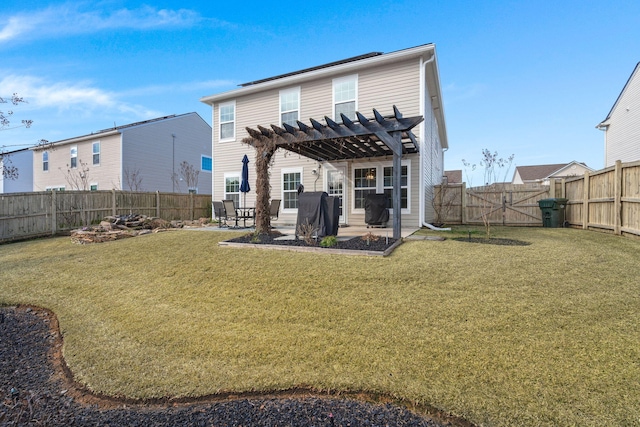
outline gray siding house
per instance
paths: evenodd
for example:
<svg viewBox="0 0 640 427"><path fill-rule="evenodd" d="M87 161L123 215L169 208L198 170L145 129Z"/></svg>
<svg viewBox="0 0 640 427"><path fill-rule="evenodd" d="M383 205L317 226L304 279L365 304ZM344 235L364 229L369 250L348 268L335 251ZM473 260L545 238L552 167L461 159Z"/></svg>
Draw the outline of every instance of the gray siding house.
<svg viewBox="0 0 640 427"><path fill-rule="evenodd" d="M595 127L604 131L605 147L605 167L614 166L617 159L623 162L631 162L640 160L640 62L634 69L606 118Z"/></svg>
<svg viewBox="0 0 640 427"><path fill-rule="evenodd" d="M58 141L48 146L33 148L33 168L34 172L33 191L42 191L54 189L69 190L109 190L113 189L185 193L190 191L201 194L211 194L211 172L212 168L211 145L211 127L196 112L162 117L103 130L91 134ZM185 178L182 172L182 164L192 167L192 177L197 171L197 183Z"/></svg>
<svg viewBox="0 0 640 427"><path fill-rule="evenodd" d="M5 153L2 160L0 160L0 194L28 192L31 192L33 187L33 152L26 148ZM6 178L2 172L5 166L16 168L18 175L16 179L12 179Z"/></svg>
<svg viewBox="0 0 640 427"><path fill-rule="evenodd" d="M433 186L441 183L443 175L443 155L448 146L435 45L428 44L385 54L376 52L244 84L237 89L204 97L200 100L212 107L213 200L233 199L243 205L239 188L243 155L250 158L250 186L255 189L254 148L241 142L248 136L247 128L282 126L284 122L297 128L297 120L310 126L310 118L326 125L325 116L340 123L342 114L357 122L356 111L371 119L374 109L384 116L394 116L394 106L406 117L423 116L424 120L412 130L417 140L418 153L405 154L402 159L402 195L401 212L403 226L418 227L435 219L432 204ZM295 224L297 215L297 187L303 184L305 191L325 191L341 200L340 223L354 225L364 225L364 197L370 193L392 193L392 156L332 161L309 158L278 149L271 168L271 198L282 200L280 215L275 224ZM257 197L252 190L246 196L246 205L253 206Z"/></svg>

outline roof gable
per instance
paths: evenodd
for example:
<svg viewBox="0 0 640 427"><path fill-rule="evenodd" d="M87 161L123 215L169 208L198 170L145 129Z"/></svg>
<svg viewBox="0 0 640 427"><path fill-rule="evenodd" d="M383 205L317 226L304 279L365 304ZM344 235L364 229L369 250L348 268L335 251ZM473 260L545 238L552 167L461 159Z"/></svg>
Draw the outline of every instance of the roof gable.
<svg viewBox="0 0 640 427"><path fill-rule="evenodd" d="M608 121L617 107L627 89L640 69L640 62L638 62L635 67L633 71L628 79L613 105L606 118L595 127L597 128L603 128L609 125Z"/></svg>

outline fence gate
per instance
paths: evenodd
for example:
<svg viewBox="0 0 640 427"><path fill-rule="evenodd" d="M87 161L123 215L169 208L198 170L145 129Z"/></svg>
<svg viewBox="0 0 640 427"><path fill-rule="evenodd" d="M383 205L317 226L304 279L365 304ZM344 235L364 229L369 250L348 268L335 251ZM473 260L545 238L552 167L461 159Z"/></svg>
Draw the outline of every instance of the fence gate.
<svg viewBox="0 0 640 427"><path fill-rule="evenodd" d="M505 184L497 186L474 187L466 190L466 202L467 214L466 223L471 224L483 224L483 215L486 215L491 224L502 225L527 226L538 226L542 224L541 212L537 201L549 196L549 186L535 187L524 187L520 185Z"/></svg>

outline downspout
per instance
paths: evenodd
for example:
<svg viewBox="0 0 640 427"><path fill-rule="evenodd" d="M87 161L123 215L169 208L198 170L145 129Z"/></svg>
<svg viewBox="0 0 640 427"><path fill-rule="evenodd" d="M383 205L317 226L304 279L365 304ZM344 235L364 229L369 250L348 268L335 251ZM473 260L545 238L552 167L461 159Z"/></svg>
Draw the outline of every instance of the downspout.
<svg viewBox="0 0 640 427"><path fill-rule="evenodd" d="M420 221L421 225L435 231L450 231L452 228L439 228L425 221L425 211L424 206L425 202L424 193L424 174L422 158L421 156L419 179L420 181L420 197L419 201L420 207ZM427 61L422 62L420 69L420 103L421 115L425 118L425 102L426 80L426 65L434 61L435 59L435 50L433 54ZM426 126L426 120L423 120L421 127L422 142L425 140Z"/></svg>

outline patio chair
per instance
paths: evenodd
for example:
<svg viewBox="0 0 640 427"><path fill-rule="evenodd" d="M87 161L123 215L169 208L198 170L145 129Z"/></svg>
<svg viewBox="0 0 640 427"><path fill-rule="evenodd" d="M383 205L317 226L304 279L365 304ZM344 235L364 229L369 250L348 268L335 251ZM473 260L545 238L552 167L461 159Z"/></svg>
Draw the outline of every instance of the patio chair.
<svg viewBox="0 0 640 427"><path fill-rule="evenodd" d="M226 220L227 220L226 212L224 206L223 202L219 201L213 201L213 210L214 218L217 218L219 223L219 227L227 226Z"/></svg>
<svg viewBox="0 0 640 427"><path fill-rule="evenodd" d="M281 200L279 199L272 199L270 205L270 218L273 220L277 220L279 216L279 210L281 202Z"/></svg>
<svg viewBox="0 0 640 427"><path fill-rule="evenodd" d="M238 222L239 216L233 200L228 199L226 200L222 200L222 203L224 207L226 220L232 219L235 220L235 227L238 227Z"/></svg>

